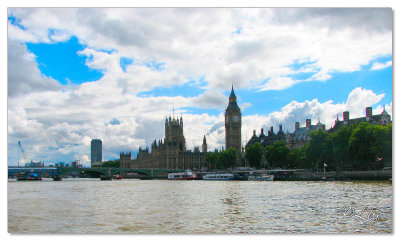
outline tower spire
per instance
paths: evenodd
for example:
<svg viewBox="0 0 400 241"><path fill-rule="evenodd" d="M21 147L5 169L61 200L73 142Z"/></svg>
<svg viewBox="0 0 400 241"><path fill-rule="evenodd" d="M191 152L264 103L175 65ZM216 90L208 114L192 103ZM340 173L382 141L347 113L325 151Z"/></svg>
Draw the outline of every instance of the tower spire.
<svg viewBox="0 0 400 241"><path fill-rule="evenodd" d="M233 84L232 82L232 87L231 91L230 98L235 98L236 100L236 97L234 91Z"/></svg>
<svg viewBox="0 0 400 241"><path fill-rule="evenodd" d="M207 144L205 134L203 138L202 151L203 153L207 153Z"/></svg>

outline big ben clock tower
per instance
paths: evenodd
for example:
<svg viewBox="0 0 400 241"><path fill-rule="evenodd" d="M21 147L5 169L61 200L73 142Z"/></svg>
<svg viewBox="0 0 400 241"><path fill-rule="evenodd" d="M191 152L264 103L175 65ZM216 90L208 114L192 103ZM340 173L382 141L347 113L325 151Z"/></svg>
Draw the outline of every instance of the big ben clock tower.
<svg viewBox="0 0 400 241"><path fill-rule="evenodd" d="M225 131L226 149L233 148L237 150L239 161L241 158L241 133L242 117L240 109L238 105L237 104L236 97L234 91L233 86L232 84L232 88L231 93L229 99L229 103L227 108L225 112Z"/></svg>

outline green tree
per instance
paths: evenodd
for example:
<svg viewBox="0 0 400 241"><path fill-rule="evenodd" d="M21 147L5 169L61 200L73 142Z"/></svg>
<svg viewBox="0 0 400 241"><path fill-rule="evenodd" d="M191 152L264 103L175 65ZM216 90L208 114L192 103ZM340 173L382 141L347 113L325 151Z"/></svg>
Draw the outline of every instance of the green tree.
<svg viewBox="0 0 400 241"><path fill-rule="evenodd" d="M334 133L329 133L322 130L314 131L310 133L310 142L302 148L294 149L290 151L287 166L295 168L322 168L324 163L328 163L328 169L340 171L341 170L368 170L381 168L385 165L390 165L392 162L392 124L386 126L372 125L368 123L361 123L358 125L344 126ZM267 159L273 159L267 149Z"/></svg>
<svg viewBox="0 0 400 241"><path fill-rule="evenodd" d="M327 143L328 133L321 129L318 129L320 130L310 132L310 136L311 140L310 140L308 149L307 150L307 157L310 160L311 164L310 168L314 169L315 168L320 169L323 165L323 163L329 163L331 158L329 154L330 145Z"/></svg>
<svg viewBox="0 0 400 241"><path fill-rule="evenodd" d="M391 165L392 159L392 124L385 126L373 126L373 131L376 138L375 143L372 148L372 152L375 154L376 158L374 168L382 168L385 164L386 162L386 165Z"/></svg>
<svg viewBox="0 0 400 241"><path fill-rule="evenodd" d="M230 148L227 150L225 150L220 153L218 157L217 166L221 168L219 169L234 168L236 163L236 162L238 158L237 150L234 148Z"/></svg>
<svg viewBox="0 0 400 241"><path fill-rule="evenodd" d="M377 156L377 158L381 159L388 164L392 162L392 124L385 126L374 126L374 134L376 137L376 143L373 149Z"/></svg>
<svg viewBox="0 0 400 241"><path fill-rule="evenodd" d="M260 143L255 143L255 144L248 148L247 149L245 155L245 157L248 162L248 164L250 167L261 168L264 154L264 150Z"/></svg>
<svg viewBox="0 0 400 241"><path fill-rule="evenodd" d="M352 131L352 128L344 126L337 131L333 133L328 136L327 141L331 147L330 152L327 154L331 157L331 161L328 167L335 167L337 171L345 169L351 168L352 164L350 157L350 147L349 142Z"/></svg>
<svg viewBox="0 0 400 241"><path fill-rule="evenodd" d="M372 170L373 164L377 157L377 153L376 144L377 137L375 135L374 127L367 123L362 122L354 130L351 135L349 142L350 142L350 149L351 157L355 162L355 168L359 170Z"/></svg>
<svg viewBox="0 0 400 241"><path fill-rule="evenodd" d="M277 141L271 145L267 146L265 150L265 157L271 167L274 168L280 167L281 168L287 168L289 165L288 161L290 149L286 146L285 141Z"/></svg>
<svg viewBox="0 0 400 241"><path fill-rule="evenodd" d="M300 148L296 148L292 150L290 150L288 160L288 167L291 168L310 168L311 166L307 161L307 149L309 145L306 145Z"/></svg>
<svg viewBox="0 0 400 241"><path fill-rule="evenodd" d="M102 167L103 167L119 168L120 166L120 160L116 160L112 161L107 161L102 163Z"/></svg>
<svg viewBox="0 0 400 241"><path fill-rule="evenodd" d="M217 168L218 157L218 153L214 152L208 152L206 155L206 162L208 166L209 169L217 169L218 167Z"/></svg>

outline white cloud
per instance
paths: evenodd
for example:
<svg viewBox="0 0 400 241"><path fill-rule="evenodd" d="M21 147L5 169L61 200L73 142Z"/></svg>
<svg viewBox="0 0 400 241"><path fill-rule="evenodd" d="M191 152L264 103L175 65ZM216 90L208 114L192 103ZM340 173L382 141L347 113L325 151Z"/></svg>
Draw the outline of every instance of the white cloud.
<svg viewBox="0 0 400 241"><path fill-rule="evenodd" d="M233 82L236 89L241 88L263 90L282 90L302 81L327 81L333 72L349 72L358 70L378 57L390 55L392 51L392 35L386 19L363 22L363 27L373 23L375 33L371 34L364 28L359 28L358 13L364 21L369 12L347 11L343 15L337 12L290 10L290 19L279 14L280 9L107 9L78 9L10 8L8 12L20 20L23 29L8 23L8 78L9 87L8 126L9 160L16 160L16 142L21 139L33 159L54 161L80 159L85 163L89 164L90 142L91 138L102 138L105 159L118 158L119 151L137 151L139 146L149 146L152 141L164 137L164 117L172 114L172 104L174 103L177 115L183 115L185 135L188 149L201 145L203 136L206 135L210 150L224 146L225 140L223 111L227 103L227 97L222 94L222 90L229 90ZM376 105L384 97L366 89L358 88L351 92L346 103L320 102L315 99L300 103L293 100L279 111L266 115L243 116L242 141L251 137L252 129L268 128L272 125L276 131L280 123L291 132L294 128L294 121L300 121L303 125L306 118L311 118L314 124L318 118L329 127L339 113L349 110L351 119L361 115L366 106ZM87 47L78 54L89 57L86 64L91 68L100 70L105 74L100 80L77 85L62 86L55 80L41 75L34 58L20 42L39 42L52 43L65 40L70 36L75 36ZM205 76L204 83L195 83L194 87L204 89L203 93L197 96L186 97L180 96L138 97L138 93L156 88L187 84L190 79ZM219 115L195 114L184 111L186 107L211 108L222 110ZM125 73L119 65L121 56L134 59L134 63L126 67ZM153 60L166 66L161 72L145 65ZM315 72L314 76L308 79L297 79L295 74ZM290 66L297 61L304 64L299 71ZM240 102L242 110L251 104ZM343 21L334 22L343 18L354 24L350 25ZM330 21L313 21L315 18ZM233 33L241 28L240 34ZM101 50L115 50L108 53Z"/></svg>
<svg viewBox="0 0 400 241"><path fill-rule="evenodd" d="M193 98L193 105L194 105L201 108L210 108L221 109L225 108L226 102L227 104L226 96L225 96L219 91L211 89L211 90L206 91L200 95L196 97Z"/></svg>
<svg viewBox="0 0 400 241"><path fill-rule="evenodd" d="M91 164L91 162L88 155L83 155L81 156L79 157L81 158L75 158L75 160L80 160L81 165L86 166L84 167L89 167Z"/></svg>
<svg viewBox="0 0 400 241"><path fill-rule="evenodd" d="M380 102L386 94L382 94L378 95L373 92L373 91L365 89L359 87L355 89L349 94L346 104L346 110L350 112L350 118L355 117L360 117L364 115L365 113L365 107L369 107Z"/></svg>
<svg viewBox="0 0 400 241"><path fill-rule="evenodd" d="M384 63L374 62L371 68L371 70L378 70L386 68L392 66L392 61L388 61Z"/></svg>
<svg viewBox="0 0 400 241"><path fill-rule="evenodd" d="M326 26L333 30L337 31L350 26L355 26L359 31L378 32L387 32L392 30L392 18L393 10L390 8L315 8L279 8L274 11L275 12L273 20L283 24L306 23L318 27Z"/></svg>
<svg viewBox="0 0 400 241"><path fill-rule="evenodd" d="M262 91L269 90L281 90L291 86L296 82L295 80L289 77L277 77L279 78L274 78L269 80L261 89Z"/></svg>
<svg viewBox="0 0 400 241"><path fill-rule="evenodd" d="M107 57L105 53L96 53L89 49L113 49L125 56L143 63L151 61L163 62L167 65L161 79L153 70L135 65L129 66L130 70L126 79L144 79L148 89L160 86L178 85L187 82L186 77L206 76L207 89L228 89L233 80L236 87L269 90L277 90L287 88L299 82L312 80L325 81L331 77L330 73L337 71L346 72L360 70L361 66L368 64L377 57L390 55L392 51L392 38L391 27L392 11L388 9L220 9L188 9L114 8L110 9L72 8L49 9L37 8L10 8L8 13L18 19L25 30L10 24L8 38L23 41L43 42L64 41L67 36L74 35L78 37L79 41L89 46L82 54L94 54L95 60L88 63L91 68L100 68L107 72L117 71L118 63L108 58L118 58L118 53ZM301 59L309 59L314 61L313 68L317 73L310 79L298 79L287 77L297 71L288 66ZM138 85L140 90L146 88L137 81L133 81L130 85ZM239 27L241 30L240 34L234 34Z"/></svg>

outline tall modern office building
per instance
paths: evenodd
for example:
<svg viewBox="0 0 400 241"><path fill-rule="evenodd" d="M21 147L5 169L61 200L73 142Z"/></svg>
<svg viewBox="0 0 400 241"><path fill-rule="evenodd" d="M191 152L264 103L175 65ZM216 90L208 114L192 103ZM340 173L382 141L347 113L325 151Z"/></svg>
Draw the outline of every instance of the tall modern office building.
<svg viewBox="0 0 400 241"><path fill-rule="evenodd" d="M102 162L102 141L99 139L92 139L91 144L91 165L93 166L94 163L98 162Z"/></svg>

